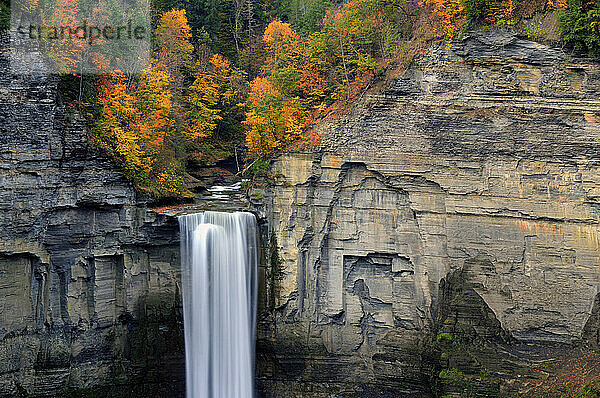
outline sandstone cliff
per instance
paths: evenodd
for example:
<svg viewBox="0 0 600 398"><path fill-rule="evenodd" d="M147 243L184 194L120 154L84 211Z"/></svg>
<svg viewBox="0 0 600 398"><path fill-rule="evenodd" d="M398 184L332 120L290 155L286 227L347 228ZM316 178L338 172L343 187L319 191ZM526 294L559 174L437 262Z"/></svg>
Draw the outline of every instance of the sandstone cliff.
<svg viewBox="0 0 600 398"><path fill-rule="evenodd" d="M382 94L371 96L354 113L323 125L324 142L319 152L283 155L272 166L277 182L263 192L263 209L276 242L271 275L272 311L264 314L259 334L259 385L272 396L297 396L289 391L304 391L306 396L327 396L333 391L359 391L359 397L389 389L390 396L413 392L483 396L527 394L539 387L540 380L559 374L564 357L577 357L599 345L600 230L600 65L591 59L574 59L559 50L500 32L471 35L447 48L437 48L419 59ZM587 366L596 366L597 356Z"/></svg>
<svg viewBox="0 0 600 398"><path fill-rule="evenodd" d="M49 73L39 54L31 53L27 68L13 64L7 46L0 46L0 396L122 396L159 397L183 395L184 382L183 338L179 286L179 240L176 220L155 214L137 201L133 187L109 160L90 147L82 121L67 112L57 96L57 77Z"/></svg>

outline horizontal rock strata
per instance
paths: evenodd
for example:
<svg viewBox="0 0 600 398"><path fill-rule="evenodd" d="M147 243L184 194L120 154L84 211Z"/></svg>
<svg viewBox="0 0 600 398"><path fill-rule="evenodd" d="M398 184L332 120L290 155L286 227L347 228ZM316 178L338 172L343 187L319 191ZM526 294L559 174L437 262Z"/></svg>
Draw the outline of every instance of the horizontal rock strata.
<svg viewBox="0 0 600 398"><path fill-rule="evenodd" d="M484 397L507 392L513 396L533 391L536 364L599 346L598 300L600 289L600 65L591 60L573 59L556 49L516 37L509 33L471 34L448 48L435 49L419 59L382 94L371 96L351 114L323 124L323 146L318 152L283 155L272 166L278 182L264 191L263 210L269 220L281 261L272 270L273 311L265 316L260 331L260 384L268 396L284 396L288 386L300 384L324 397L332 389L338 391L392 391L390 396L413 391L460 394L467 382L479 385ZM449 388L443 377L450 374L460 379ZM549 347L557 347L556 354L546 355Z"/></svg>
<svg viewBox="0 0 600 398"><path fill-rule="evenodd" d="M4 45L0 50L0 396L41 397L78 396L92 393L96 396L159 397L184 395L183 339L179 282L179 252L178 227L175 219L158 215L137 202L135 190L110 160L89 146L83 121L68 112L57 94L58 77L50 74L39 54L32 53L30 68L14 68L8 47Z"/></svg>

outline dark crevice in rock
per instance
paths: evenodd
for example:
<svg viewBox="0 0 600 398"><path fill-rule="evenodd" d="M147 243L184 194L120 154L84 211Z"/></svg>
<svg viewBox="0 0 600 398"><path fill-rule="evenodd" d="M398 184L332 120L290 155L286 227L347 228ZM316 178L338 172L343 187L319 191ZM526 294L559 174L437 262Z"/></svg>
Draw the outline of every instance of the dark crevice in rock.
<svg viewBox="0 0 600 398"><path fill-rule="evenodd" d="M478 338L501 343L509 343L513 340L510 334L503 329L493 312L466 278L466 271L462 270L453 271L440 282L439 307L436 312L436 329L445 331L453 334L460 335L463 340L470 342Z"/></svg>

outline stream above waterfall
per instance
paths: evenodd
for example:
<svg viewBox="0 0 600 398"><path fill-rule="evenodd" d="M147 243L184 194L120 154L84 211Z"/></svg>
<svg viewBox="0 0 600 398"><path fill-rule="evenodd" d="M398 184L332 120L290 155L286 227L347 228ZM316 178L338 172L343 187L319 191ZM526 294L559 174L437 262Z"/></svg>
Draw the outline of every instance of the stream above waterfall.
<svg viewBox="0 0 600 398"><path fill-rule="evenodd" d="M199 193L197 193L192 203L181 204L179 205L156 208L154 210L162 214L173 216L178 216L197 213L205 211L215 211L232 212L249 209L250 205L246 195L245 189L242 187L245 180L226 185L213 185Z"/></svg>

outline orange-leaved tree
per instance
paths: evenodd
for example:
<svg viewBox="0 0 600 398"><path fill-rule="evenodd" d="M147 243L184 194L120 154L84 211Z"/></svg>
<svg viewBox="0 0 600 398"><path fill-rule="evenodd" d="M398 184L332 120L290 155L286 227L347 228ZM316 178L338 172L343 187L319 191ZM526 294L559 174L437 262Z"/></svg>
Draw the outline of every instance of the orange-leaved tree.
<svg viewBox="0 0 600 398"><path fill-rule="evenodd" d="M421 5L423 14L428 16L429 24L432 36L445 39L446 41L450 41L454 38L456 34L462 30L466 21L466 12L463 0L419 0L419 4Z"/></svg>
<svg viewBox="0 0 600 398"><path fill-rule="evenodd" d="M185 10L172 10L162 14L155 32L156 42L155 56L157 63L163 66L167 69L175 83L180 86L182 83L184 70L192 65L192 55L194 48L190 41L192 36L191 30L186 15Z"/></svg>
<svg viewBox="0 0 600 398"><path fill-rule="evenodd" d="M115 72L98 80L98 102L101 108L95 131L94 142L101 147L105 149L118 160L128 175L133 176L143 173L148 174L153 166L151 160L144 156L136 126L141 118L140 111L137 105L137 98L128 88L128 79L123 73Z"/></svg>
<svg viewBox="0 0 600 398"><path fill-rule="evenodd" d="M304 61L304 44L301 38L291 27L288 23L284 23L280 21L276 20L268 25L264 32L263 39L267 53L265 68L266 72L272 72L277 69L291 67L300 68Z"/></svg>
<svg viewBox="0 0 600 398"><path fill-rule="evenodd" d="M305 107L302 100L298 98L286 98L269 79L259 77L253 80L248 102L250 110L246 115L245 123L248 127L246 138L248 148L251 154L256 157L262 157L267 156L291 143L303 138L303 133L307 124Z"/></svg>
<svg viewBox="0 0 600 398"><path fill-rule="evenodd" d="M274 21L266 27L263 39L266 55L266 60L261 76L252 82L246 121L248 127L247 144L253 156L264 156L295 143L311 141L316 138L309 129L311 125L330 113L344 108L350 101L360 97L388 64L394 53L401 45L400 41L409 30L410 19L414 10L406 4L412 0L353 0L342 6L329 10L322 21L322 28L305 39L298 35L289 24L279 21Z"/></svg>
<svg viewBox="0 0 600 398"><path fill-rule="evenodd" d="M32 33L40 40L40 49L48 58L55 70L59 73L74 73L81 74L89 72L86 68L90 67L94 70L106 70L109 62L105 54L96 50L95 46L104 42L102 37L89 38L80 26L87 24L101 26L107 17L107 11L100 4L88 11L93 14L84 14L80 9L79 0L56 0L54 3L43 8L40 13L41 25L37 31Z"/></svg>
<svg viewBox="0 0 600 398"><path fill-rule="evenodd" d="M308 102L301 88L300 81L302 73L306 66L307 60L305 44L299 35L286 23L279 21L274 21L266 27L263 37L267 56L262 75L253 80L247 104L249 109L244 122L248 129L246 137L247 146L251 154L256 157L270 155L275 151L304 138L303 133L310 120Z"/></svg>
<svg viewBox="0 0 600 398"><path fill-rule="evenodd" d="M117 160L138 187L160 194L180 194L183 190L183 160L175 156L182 136L184 140L197 138L187 127L185 114L188 104L183 97L186 69L190 65L193 48L189 41L191 35L184 11L173 10L165 13L161 18L156 33L157 43L155 56L150 66L137 76L127 76L122 73L113 73L99 79L97 83L99 108L95 128L95 141Z"/></svg>
<svg viewBox="0 0 600 398"><path fill-rule="evenodd" d="M166 143L172 124L170 114L172 105L170 92L166 88L169 83L169 76L167 72L152 65L134 81L118 71L100 79L98 83L98 101L101 107L95 130L95 142L119 161L128 176L134 180L138 186L151 189L155 188L162 189L155 184L158 176L164 174L160 160L164 160L164 154L168 151Z"/></svg>
<svg viewBox="0 0 600 398"><path fill-rule="evenodd" d="M516 23L516 18L517 0L418 0L422 10L422 15L428 16L429 26L431 30L432 38L440 38L450 42L457 34L465 29L479 24L484 25L512 25Z"/></svg>

